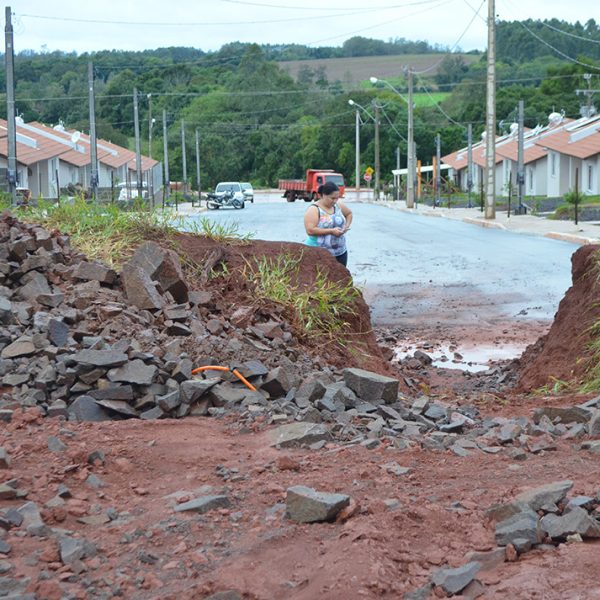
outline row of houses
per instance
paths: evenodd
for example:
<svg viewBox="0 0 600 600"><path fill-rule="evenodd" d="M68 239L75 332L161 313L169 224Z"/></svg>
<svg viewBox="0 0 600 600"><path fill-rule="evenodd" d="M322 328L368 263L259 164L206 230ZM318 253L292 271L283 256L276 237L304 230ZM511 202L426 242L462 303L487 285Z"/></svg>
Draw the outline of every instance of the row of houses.
<svg viewBox="0 0 600 600"><path fill-rule="evenodd" d="M59 191L71 185L80 186L86 189L90 187L91 169L90 137L83 133L67 129L61 124L51 127L35 122L26 123L20 118L16 118L17 160L18 187L30 189L33 197L55 198L59 197ZM136 182L136 156L134 152L105 140L97 139L97 152L99 188L109 188L120 183ZM142 155L142 165L143 181L148 190L157 192L162 186L162 163ZM5 184L7 172L8 140L7 121L0 119L0 184Z"/></svg>
<svg viewBox="0 0 600 600"><path fill-rule="evenodd" d="M576 189L576 179L579 192L585 195L600 195L600 115L572 120L553 112L549 117L548 124L524 131L524 195L529 196L556 198ZM512 125L510 133L496 138L496 196L508 196L510 184L515 190L518 159L518 126ZM468 148L463 148L441 158L443 163L449 167L449 178L464 191L468 191ZM480 142L472 146L473 169L472 173L473 191L478 190L484 177L486 161L485 155L486 145L484 136Z"/></svg>

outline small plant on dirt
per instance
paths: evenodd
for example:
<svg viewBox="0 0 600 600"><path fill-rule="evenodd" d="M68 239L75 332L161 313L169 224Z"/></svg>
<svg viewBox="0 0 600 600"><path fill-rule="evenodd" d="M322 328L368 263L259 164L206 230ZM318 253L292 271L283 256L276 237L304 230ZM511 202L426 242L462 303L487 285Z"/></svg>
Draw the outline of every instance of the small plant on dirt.
<svg viewBox="0 0 600 600"><path fill-rule="evenodd" d="M263 257L247 263L245 276L253 286L258 297L280 304L288 313L296 329L301 336L324 335L332 338L340 334L347 328L346 317L355 313L354 303L359 293L351 282L343 283L330 280L324 272L318 270L314 283L310 288L302 287L297 283L302 256L295 257L289 254L283 254L273 258ZM341 344L344 340L338 339Z"/></svg>
<svg viewBox="0 0 600 600"><path fill-rule="evenodd" d="M252 239L253 233L243 234L239 233L239 224L234 221L222 223L211 220L203 216L199 221L186 222L185 230L193 234L205 236L219 242L227 242L238 241L243 242Z"/></svg>
<svg viewBox="0 0 600 600"><path fill-rule="evenodd" d="M593 392L600 390L600 318L588 329L591 339L591 341L588 346L591 355L588 361L589 365L584 377L584 381L579 390L584 393Z"/></svg>

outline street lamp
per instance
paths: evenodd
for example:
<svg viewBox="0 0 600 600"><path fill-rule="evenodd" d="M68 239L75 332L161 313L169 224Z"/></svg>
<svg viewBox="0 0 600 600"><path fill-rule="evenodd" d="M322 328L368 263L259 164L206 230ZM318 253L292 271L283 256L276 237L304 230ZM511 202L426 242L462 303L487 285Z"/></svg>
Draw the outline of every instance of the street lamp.
<svg viewBox="0 0 600 600"><path fill-rule="evenodd" d="M411 68L407 69L408 81L408 99L403 96L391 83L384 79L380 79L376 77L370 77L370 82L374 85L381 83L387 86L399 96L408 106L408 128L407 143L408 147L407 158L407 208L413 208L415 200L415 168L416 156L414 140L414 132L413 111L414 107L413 98L413 76Z"/></svg>
<svg viewBox="0 0 600 600"><path fill-rule="evenodd" d="M356 170L357 192L359 188L360 174L360 164L359 131L360 117L358 109L364 111L369 118L374 121L375 127L375 195L376 199L379 199L380 168L379 143L379 106L375 104L375 117L363 106L351 99L348 100L349 105L358 107L356 111Z"/></svg>

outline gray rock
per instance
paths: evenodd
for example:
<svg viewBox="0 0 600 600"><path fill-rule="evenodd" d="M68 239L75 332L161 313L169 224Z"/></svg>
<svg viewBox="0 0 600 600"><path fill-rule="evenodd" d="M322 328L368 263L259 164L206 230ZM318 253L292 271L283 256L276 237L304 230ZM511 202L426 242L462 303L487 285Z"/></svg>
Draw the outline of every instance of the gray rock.
<svg viewBox="0 0 600 600"><path fill-rule="evenodd" d="M69 419L82 422L85 421L97 422L102 421L111 420L110 415L101 407L96 403L95 399L90 396L81 396L76 398L68 408Z"/></svg>
<svg viewBox="0 0 600 600"><path fill-rule="evenodd" d="M294 385L295 376L285 367L280 366L270 371L267 375L260 389L267 391L272 398L277 398L284 397Z"/></svg>
<svg viewBox="0 0 600 600"><path fill-rule="evenodd" d="M184 303L188 301L188 288L183 273L178 255L172 250L162 248L161 246L154 242L146 242L138 248L126 266L126 268L136 267L142 270L150 279L159 283L164 292L170 292L177 303Z"/></svg>
<svg viewBox="0 0 600 600"><path fill-rule="evenodd" d="M436 421L447 418L448 412L446 408L438 404L430 404L425 413L425 417L432 420Z"/></svg>
<svg viewBox="0 0 600 600"><path fill-rule="evenodd" d="M16 509L19 512L23 519L21 525L30 535L37 536L45 536L48 532L48 527L44 524L38 506L33 502L28 502Z"/></svg>
<svg viewBox="0 0 600 600"><path fill-rule="evenodd" d="M395 475L400 476L410 473L411 469L407 467L402 467L396 462L391 462L379 466L387 472L387 473Z"/></svg>
<svg viewBox="0 0 600 600"><path fill-rule="evenodd" d="M163 308L165 302L162 296L158 292L155 284L151 278L142 268L128 263L125 266L121 274L121 278L126 294L129 303L143 310L155 310Z"/></svg>
<svg viewBox="0 0 600 600"><path fill-rule="evenodd" d="M31 271L22 277L21 281L24 285L18 289L16 296L24 301L37 302L38 296L46 294L52 294L52 290L50 287L46 278L43 274L36 271Z"/></svg>
<svg viewBox="0 0 600 600"><path fill-rule="evenodd" d="M193 364L191 360L187 359L183 359L174 369L171 374L171 378L180 383L187 380L191 379L192 377Z"/></svg>
<svg viewBox="0 0 600 600"><path fill-rule="evenodd" d="M523 492L515 497L515 502L528 505L534 511L539 510L545 504L557 504L563 501L567 493L573 486L573 482L569 480L564 480L527 490Z"/></svg>
<svg viewBox="0 0 600 600"><path fill-rule="evenodd" d="M236 365L238 370L246 379L253 380L259 377L263 377L268 374L269 370L263 363L257 360L252 360L244 362L240 365Z"/></svg>
<svg viewBox="0 0 600 600"><path fill-rule="evenodd" d="M56 453L60 453L66 451L67 447L58 437L54 436L49 436L47 446L50 451Z"/></svg>
<svg viewBox="0 0 600 600"><path fill-rule="evenodd" d="M544 416L548 417L553 423L558 418L563 423L569 423L573 422L582 423L587 423L592 416L593 412L590 408L586 408L581 406L574 406L570 407L542 407L535 409L533 417L534 423L538 424Z"/></svg>
<svg viewBox="0 0 600 600"><path fill-rule="evenodd" d="M71 359L80 364L89 365L96 367L110 368L111 367L118 367L124 365L128 360L127 355L122 352L115 350L94 350L86 349L72 355Z"/></svg>
<svg viewBox="0 0 600 600"><path fill-rule="evenodd" d="M194 512L200 514L202 514L217 508L227 508L230 506L230 502L227 496L223 495L215 495L211 496L203 496L180 504L175 507L175 512Z"/></svg>
<svg viewBox="0 0 600 600"><path fill-rule="evenodd" d="M93 280L110 285L112 285L116 278L116 272L100 263L83 261L76 265L73 274L73 278L89 281Z"/></svg>
<svg viewBox="0 0 600 600"><path fill-rule="evenodd" d="M269 432L269 436L271 440L271 446L276 446L284 448L311 444L322 441L328 441L332 439L331 433L326 425L306 422L298 422L284 425L274 429Z"/></svg>
<svg viewBox="0 0 600 600"><path fill-rule="evenodd" d="M473 561L481 563L481 571L490 570L505 562L506 558L506 552L505 548L501 547L486 551L473 551L466 553L465 558L469 562Z"/></svg>
<svg viewBox="0 0 600 600"><path fill-rule="evenodd" d="M318 379L309 379L302 382L302 383L296 392L294 401L300 408L304 408L308 406L324 396L326 389L325 385Z"/></svg>
<svg viewBox="0 0 600 600"><path fill-rule="evenodd" d="M138 413L127 401L123 400L96 400L97 404L102 407L126 417L139 417Z"/></svg>
<svg viewBox="0 0 600 600"><path fill-rule="evenodd" d="M61 561L66 565L71 565L77 561L78 561L95 556L97 551L95 545L83 538L75 538L67 536L59 537L59 548Z"/></svg>
<svg viewBox="0 0 600 600"><path fill-rule="evenodd" d="M230 383L225 382L212 387L207 396L210 400L213 406L218 407L222 407L233 404L236 404L243 401L246 397L247 388L238 388L231 385Z"/></svg>
<svg viewBox="0 0 600 600"><path fill-rule="evenodd" d="M180 388L181 402L188 404L196 402L207 392L216 385L221 382L221 378L212 378L208 379L196 379L185 381L181 384Z"/></svg>
<svg viewBox="0 0 600 600"><path fill-rule="evenodd" d="M92 472L87 478L85 482L89 487L96 489L100 489L106 487L106 483L94 474Z"/></svg>
<svg viewBox="0 0 600 600"><path fill-rule="evenodd" d="M311 488L303 486L295 486L287 489L286 502L286 516L290 519L297 522L306 523L333 520L342 509L349 505L350 501L350 497L343 494L319 492Z"/></svg>
<svg viewBox="0 0 600 600"><path fill-rule="evenodd" d="M66 346L69 340L69 326L58 319L50 319L48 322L48 338L53 345L59 348Z"/></svg>
<svg viewBox="0 0 600 600"><path fill-rule="evenodd" d="M136 359L123 364L123 366L109 370L107 376L110 381L116 382L129 383L139 385L151 385L154 381L158 373L158 368L153 365L146 365L142 360Z"/></svg>
<svg viewBox="0 0 600 600"><path fill-rule="evenodd" d="M110 385L97 389L91 390L88 395L92 397L97 401L126 401L134 399L134 392L132 386L127 384L120 384L111 382Z"/></svg>
<svg viewBox="0 0 600 600"><path fill-rule="evenodd" d="M412 411L418 414L421 414L426 411L429 406L430 402L428 396L421 396L415 400L412 405L411 408Z"/></svg>
<svg viewBox="0 0 600 600"><path fill-rule="evenodd" d="M521 434L523 432L523 428L517 423L507 423L502 426L498 435L498 440L501 444L505 444L514 442Z"/></svg>
<svg viewBox="0 0 600 600"><path fill-rule="evenodd" d="M476 575L481 569L481 564L477 562L470 562L458 568L453 568L440 569L435 572L432 577L432 583L437 586L441 587L445 592L454 595L462 590L474 580Z"/></svg>
<svg viewBox="0 0 600 600"><path fill-rule="evenodd" d="M0 296L0 324L7 325L15 323L15 317L13 311L12 305L9 299L3 296Z"/></svg>
<svg viewBox="0 0 600 600"><path fill-rule="evenodd" d="M343 371L344 380L347 386L361 399L371 402L381 400L388 404L394 403L397 399L399 384L398 380L372 372L360 369L350 368Z"/></svg>
<svg viewBox="0 0 600 600"><path fill-rule="evenodd" d="M165 395L156 397L156 401L161 410L165 412L169 412L175 409L181 404L180 393L178 389Z"/></svg>
<svg viewBox="0 0 600 600"><path fill-rule="evenodd" d="M6 484L0 484L0 500L8 500L13 499L17 497L17 490L11 486Z"/></svg>
<svg viewBox="0 0 600 600"><path fill-rule="evenodd" d="M209 596L204 597L204 600L243 600L243 596L239 593L233 590L226 590L228 591L223 591L212 594Z"/></svg>
<svg viewBox="0 0 600 600"><path fill-rule="evenodd" d="M4 348L0 354L0 358L9 359L33 355L36 351L36 347L30 339L22 337L15 341Z"/></svg>
<svg viewBox="0 0 600 600"><path fill-rule="evenodd" d="M560 516L549 514L545 516L541 519L541 529L553 539L564 539L569 535L578 534L585 538L596 538L600 537L600 523L595 519L583 508L575 506L567 513Z"/></svg>
<svg viewBox="0 0 600 600"><path fill-rule="evenodd" d="M1 468L5 469L10 467L11 462L10 457L4 447L0 447L0 468Z"/></svg>
<svg viewBox="0 0 600 600"><path fill-rule="evenodd" d="M165 415L164 411L158 406L152 408L145 411L140 414L140 418L143 420L153 420L163 418ZM184 415L177 415L180 416L186 416ZM189 406L188 404L184 406Z"/></svg>
<svg viewBox="0 0 600 600"><path fill-rule="evenodd" d="M11 553L12 548L10 544L4 540L0 540L0 553L6 555Z"/></svg>
<svg viewBox="0 0 600 600"><path fill-rule="evenodd" d="M600 410L594 410L591 418L588 425L588 432L590 436L600 436Z"/></svg>
<svg viewBox="0 0 600 600"><path fill-rule="evenodd" d="M538 514L531 510L526 510L498 523L496 526L495 538L498 545L505 546L511 543L518 538L530 540L532 544L537 544L541 542L541 533Z"/></svg>

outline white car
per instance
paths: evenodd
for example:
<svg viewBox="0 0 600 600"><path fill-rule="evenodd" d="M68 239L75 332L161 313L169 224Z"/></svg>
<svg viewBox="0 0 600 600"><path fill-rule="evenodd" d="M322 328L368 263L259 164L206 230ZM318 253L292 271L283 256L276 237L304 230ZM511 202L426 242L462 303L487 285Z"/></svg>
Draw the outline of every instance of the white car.
<svg viewBox="0 0 600 600"><path fill-rule="evenodd" d="M223 195L227 193L233 193L233 200L239 200L242 204L242 208L244 207L245 197L240 182L221 182L216 185L215 191L215 195L219 196Z"/></svg>
<svg viewBox="0 0 600 600"><path fill-rule="evenodd" d="M241 182L241 186L245 199L253 203L254 199L253 187L252 186L249 182Z"/></svg>

